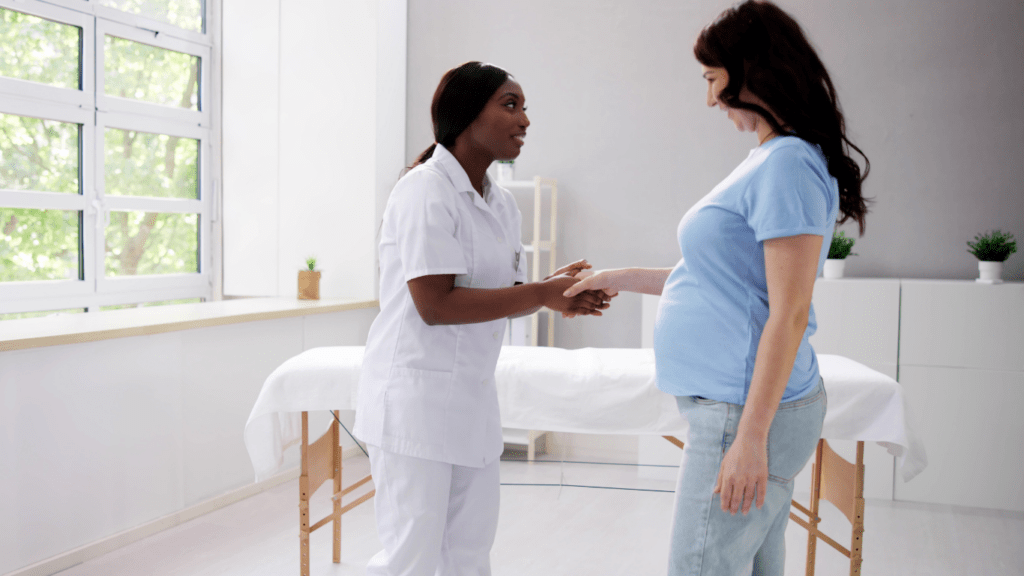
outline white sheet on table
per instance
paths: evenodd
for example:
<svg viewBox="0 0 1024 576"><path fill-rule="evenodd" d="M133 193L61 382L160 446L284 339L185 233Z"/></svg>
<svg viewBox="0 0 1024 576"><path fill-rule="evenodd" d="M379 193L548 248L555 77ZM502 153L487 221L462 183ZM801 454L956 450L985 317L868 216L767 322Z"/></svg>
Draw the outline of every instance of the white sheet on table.
<svg viewBox="0 0 1024 576"><path fill-rule="evenodd" d="M244 441L255 471L257 481L264 480L277 472L283 463L284 449L301 441L301 412L323 410L354 410L364 346L349 346L344 347L325 347L310 349L284 362L268 376L247 421L244 432ZM310 432L310 442L321 434Z"/></svg>
<svg viewBox="0 0 1024 576"><path fill-rule="evenodd" d="M676 409L674 398L655 387L653 349L596 349L564 350L555 347L504 347L495 372L503 427L577 433L686 435L687 425ZM282 466L284 449L301 439L301 410L354 410L363 350L362 346L315 348L286 361L268 377L245 426L245 440L258 480L267 478ZM920 472L927 464L926 454L907 420L902 389L894 379L846 358L832 355L818 355L828 395L828 407L822 435L826 438L876 441L896 457L905 482Z"/></svg>

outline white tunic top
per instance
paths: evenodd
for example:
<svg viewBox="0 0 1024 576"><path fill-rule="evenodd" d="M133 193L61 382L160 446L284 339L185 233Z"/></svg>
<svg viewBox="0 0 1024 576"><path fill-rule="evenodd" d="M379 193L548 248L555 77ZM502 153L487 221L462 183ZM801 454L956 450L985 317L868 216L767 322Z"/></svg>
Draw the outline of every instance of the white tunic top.
<svg viewBox="0 0 1024 576"><path fill-rule="evenodd" d="M420 276L454 274L456 287L491 289L508 287L527 280L521 235L521 214L511 193L485 179L483 197L475 191L457 158L438 144L431 159L407 173L394 187L384 213L379 249L380 263L380 311L369 332L362 368L354 434L361 440L391 452L463 466L482 467L499 457L504 450L494 374L507 322L503 319L472 324L428 326L421 318L410 295L407 282Z"/></svg>

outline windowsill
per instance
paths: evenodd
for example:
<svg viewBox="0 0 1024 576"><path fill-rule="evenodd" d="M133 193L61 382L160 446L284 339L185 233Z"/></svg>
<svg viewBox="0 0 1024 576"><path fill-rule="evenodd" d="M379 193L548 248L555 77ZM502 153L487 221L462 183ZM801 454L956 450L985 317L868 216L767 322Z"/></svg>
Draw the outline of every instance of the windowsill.
<svg viewBox="0 0 1024 576"><path fill-rule="evenodd" d="M87 342L123 337L149 335L182 330L246 322L268 320L376 307L380 304L374 300L335 299L319 300L299 300L292 298L247 298L212 302L119 310L82 314L71 314L0 322L0 352L39 347Z"/></svg>

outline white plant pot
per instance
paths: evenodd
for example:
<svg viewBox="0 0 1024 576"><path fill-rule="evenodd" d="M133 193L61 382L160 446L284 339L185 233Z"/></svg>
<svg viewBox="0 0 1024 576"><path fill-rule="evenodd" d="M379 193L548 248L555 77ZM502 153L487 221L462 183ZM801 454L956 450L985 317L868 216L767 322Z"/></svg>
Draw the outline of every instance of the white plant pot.
<svg viewBox="0 0 1024 576"><path fill-rule="evenodd" d="M982 283L995 284L1002 283L1003 281L1001 277L1002 274L1003 262L987 261L979 261L979 277L976 282Z"/></svg>
<svg viewBox="0 0 1024 576"><path fill-rule="evenodd" d="M823 270L823 277L826 279L838 279L844 277L845 259L826 259Z"/></svg>

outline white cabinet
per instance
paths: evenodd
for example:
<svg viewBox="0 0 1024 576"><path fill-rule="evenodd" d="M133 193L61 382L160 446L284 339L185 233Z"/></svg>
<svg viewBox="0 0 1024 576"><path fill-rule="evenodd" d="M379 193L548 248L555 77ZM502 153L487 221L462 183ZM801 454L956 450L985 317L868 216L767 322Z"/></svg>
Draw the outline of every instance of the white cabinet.
<svg viewBox="0 0 1024 576"><path fill-rule="evenodd" d="M816 282L812 299L817 325L816 333L809 340L817 353L842 355L872 368L893 378L897 378L900 300L900 279L847 279L827 280L819 278Z"/></svg>
<svg viewBox="0 0 1024 576"><path fill-rule="evenodd" d="M928 453L929 465L914 481L896 484L895 497L902 500L1024 511L1024 461L1020 458L1024 424L1021 411L1024 406L1024 283L990 285L964 281L903 280L902 287L899 376L907 395L909 412Z"/></svg>
<svg viewBox="0 0 1024 576"><path fill-rule="evenodd" d="M553 273L557 267L557 180L538 176L532 180L516 181L498 181L498 184L512 192L524 216L524 228L529 227L529 233L523 234L524 254L521 256L527 259L528 281L535 282ZM546 345L554 346L553 311L543 308L538 312L528 317L511 320L506 343L514 345L538 345L540 332L540 316L544 314L546 322ZM547 238L542 238L546 232Z"/></svg>
<svg viewBox="0 0 1024 576"><path fill-rule="evenodd" d="M1024 371L1024 284L1015 282L992 285L968 281L904 280L902 286L900 361L901 365L973 368L989 370Z"/></svg>
<svg viewBox="0 0 1024 576"><path fill-rule="evenodd" d="M985 370L939 366L901 366L901 381L908 399L908 406L918 435L927 449L928 466L909 483L896 482L894 497L898 500L1024 511L1024 460L1020 457L1024 423L1020 413L1024 405L1024 372Z"/></svg>
<svg viewBox="0 0 1024 576"><path fill-rule="evenodd" d="M900 294L900 279L867 279L847 278L831 280L820 278L816 281L812 299L817 325L816 333L809 340L817 353L842 355L896 379L898 374L898 357ZM873 442L866 442L864 451L865 473L864 496L868 498L891 500L894 494L895 460L885 449ZM830 447L848 461L856 461L856 440L829 440ZM810 493L811 466L806 466L796 479L796 491Z"/></svg>

